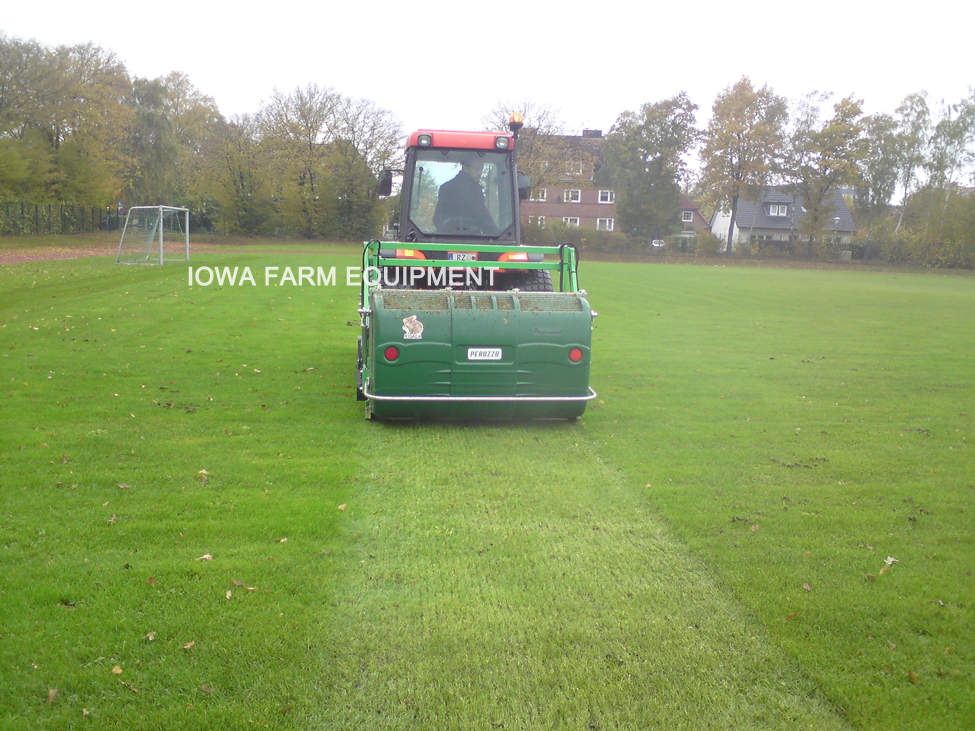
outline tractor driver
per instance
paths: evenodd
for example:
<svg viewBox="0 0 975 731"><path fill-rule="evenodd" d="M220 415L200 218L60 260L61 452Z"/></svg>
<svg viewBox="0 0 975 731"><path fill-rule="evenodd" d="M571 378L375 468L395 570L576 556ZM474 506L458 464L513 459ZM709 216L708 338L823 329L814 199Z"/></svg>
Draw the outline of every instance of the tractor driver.
<svg viewBox="0 0 975 731"><path fill-rule="evenodd" d="M470 153L461 160L462 168L455 177L441 186L433 219L435 225L441 233L449 233L443 229L445 224L450 228L458 228L473 224L483 233L493 234L497 229L495 222L486 207L484 191L479 183L484 166L484 160L476 153Z"/></svg>

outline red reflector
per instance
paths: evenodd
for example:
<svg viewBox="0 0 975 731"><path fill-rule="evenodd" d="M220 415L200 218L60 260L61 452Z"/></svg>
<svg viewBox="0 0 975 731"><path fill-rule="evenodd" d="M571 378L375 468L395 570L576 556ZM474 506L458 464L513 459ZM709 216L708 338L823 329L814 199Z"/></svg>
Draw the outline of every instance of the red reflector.
<svg viewBox="0 0 975 731"><path fill-rule="evenodd" d="M398 358L399 354L399 350L395 346L391 346L386 348L384 354L387 361L394 361Z"/></svg>
<svg viewBox="0 0 975 731"><path fill-rule="evenodd" d="M569 353L569 358L571 362L576 363L582 360L584 353L580 348L572 348Z"/></svg>

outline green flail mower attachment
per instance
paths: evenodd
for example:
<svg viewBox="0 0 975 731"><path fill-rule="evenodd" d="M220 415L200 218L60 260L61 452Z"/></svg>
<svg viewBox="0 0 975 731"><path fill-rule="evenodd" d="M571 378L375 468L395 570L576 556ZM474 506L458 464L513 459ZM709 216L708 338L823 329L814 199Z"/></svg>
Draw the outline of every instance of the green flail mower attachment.
<svg viewBox="0 0 975 731"><path fill-rule="evenodd" d="M589 385L593 320L596 315L578 286L576 250L570 245L540 247L432 243L412 244L416 249L403 249L404 244L373 241L364 244L360 306L362 333L359 343L358 372L358 399L366 401L367 417L385 419L576 419L596 395ZM552 291L551 279L558 279L559 291Z"/></svg>

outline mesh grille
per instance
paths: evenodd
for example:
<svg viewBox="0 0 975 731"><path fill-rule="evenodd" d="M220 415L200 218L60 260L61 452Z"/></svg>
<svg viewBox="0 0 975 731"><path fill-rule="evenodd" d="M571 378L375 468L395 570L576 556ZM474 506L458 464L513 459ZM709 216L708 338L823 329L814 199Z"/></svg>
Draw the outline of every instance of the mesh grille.
<svg viewBox="0 0 975 731"><path fill-rule="evenodd" d="M580 312L584 310L581 298L567 294L556 293L552 294L504 293L495 294L478 292L445 293L441 292L424 292L411 290L402 292L386 291L381 295L383 308L390 310L419 311L446 311L452 308L463 311L480 310L514 311L516 298L521 311L530 312Z"/></svg>
<svg viewBox="0 0 975 731"><path fill-rule="evenodd" d="M382 295L383 304L386 309L399 310L428 311L443 311L449 309L449 302L447 296L439 293L410 292L400 293L386 293Z"/></svg>
<svg viewBox="0 0 975 731"><path fill-rule="evenodd" d="M580 312L584 309L580 298L574 296L561 294L537 295L518 294L517 297L522 311L545 312Z"/></svg>

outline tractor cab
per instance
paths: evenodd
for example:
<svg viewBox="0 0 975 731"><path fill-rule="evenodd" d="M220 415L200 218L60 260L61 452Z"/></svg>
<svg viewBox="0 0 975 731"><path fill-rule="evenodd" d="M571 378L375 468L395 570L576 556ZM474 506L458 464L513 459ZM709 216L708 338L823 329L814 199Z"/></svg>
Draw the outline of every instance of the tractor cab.
<svg viewBox="0 0 975 731"><path fill-rule="evenodd" d="M401 241L407 242L468 239L484 243L519 243L519 224L517 212L518 182L514 157L514 137L510 134L419 130L411 136L404 174L403 197L406 204L402 206L399 224Z"/></svg>

